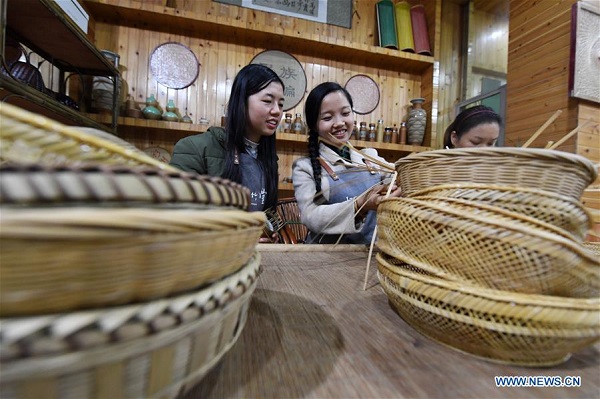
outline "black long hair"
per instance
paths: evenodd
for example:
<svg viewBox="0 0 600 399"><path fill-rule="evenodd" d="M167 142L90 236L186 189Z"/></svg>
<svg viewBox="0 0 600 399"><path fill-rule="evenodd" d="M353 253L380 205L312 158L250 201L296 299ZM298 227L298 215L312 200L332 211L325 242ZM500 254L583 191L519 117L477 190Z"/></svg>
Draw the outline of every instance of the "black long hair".
<svg viewBox="0 0 600 399"><path fill-rule="evenodd" d="M234 80L227 108L227 120L225 128L227 134L226 153L224 169L222 177L241 183L241 167L235 163L235 155L245 151L245 144L244 139L249 121L248 108L248 98L262 90L272 82L278 82L285 90L285 85L281 79L274 71L267 67L259 64L248 64L239 71ZM265 209L276 205L278 192L278 167L276 149L276 135L262 136L259 142L257 158L265 174L267 195L265 202Z"/></svg>
<svg viewBox="0 0 600 399"><path fill-rule="evenodd" d="M312 89L307 98L305 104L305 115L308 131L308 149L314 176L316 189L316 194L314 200L315 203L323 203L324 199L321 192L321 185L322 169L318 159L319 157L319 139L318 124L321 105L324 97L333 92L342 91L349 102L352 109L353 105L352 97L346 89L336 82L324 82Z"/></svg>
<svg viewBox="0 0 600 399"><path fill-rule="evenodd" d="M459 139L464 133L481 124L496 123L501 127L502 119L499 114L495 112L492 108L483 105L473 106L462 111L448 127L445 132L444 137L444 148L454 148L451 138L451 133L455 131Z"/></svg>

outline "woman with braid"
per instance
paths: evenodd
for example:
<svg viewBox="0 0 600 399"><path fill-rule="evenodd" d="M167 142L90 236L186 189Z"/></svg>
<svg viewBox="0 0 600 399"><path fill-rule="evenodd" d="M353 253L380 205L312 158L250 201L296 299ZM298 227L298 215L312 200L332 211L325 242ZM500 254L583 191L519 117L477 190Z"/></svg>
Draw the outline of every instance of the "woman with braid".
<svg viewBox="0 0 600 399"><path fill-rule="evenodd" d="M293 183L302 221L309 229L308 243L344 243L369 244L376 224L376 209L385 196L389 186L383 182L390 177L389 169L384 170L375 162L368 162L374 159L389 166L393 171L394 165L377 156L375 149L364 149L359 153L352 151L346 146L353 128L353 104L351 96L342 86L334 82L325 82L315 87L308 95L305 105L305 116L309 133L309 157L301 158L295 161L293 167ZM394 186L391 196L399 196L401 191Z"/></svg>

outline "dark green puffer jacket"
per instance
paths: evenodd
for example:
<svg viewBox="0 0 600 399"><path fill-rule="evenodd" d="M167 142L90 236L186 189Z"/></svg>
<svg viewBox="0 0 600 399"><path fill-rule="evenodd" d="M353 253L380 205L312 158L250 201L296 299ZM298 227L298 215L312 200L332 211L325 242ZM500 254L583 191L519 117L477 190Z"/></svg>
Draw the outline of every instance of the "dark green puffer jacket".
<svg viewBox="0 0 600 399"><path fill-rule="evenodd" d="M204 133L185 137L177 142L174 149L170 165L187 172L194 172L207 175L220 177L224 170L226 138L226 134L224 129L219 127L211 127Z"/></svg>

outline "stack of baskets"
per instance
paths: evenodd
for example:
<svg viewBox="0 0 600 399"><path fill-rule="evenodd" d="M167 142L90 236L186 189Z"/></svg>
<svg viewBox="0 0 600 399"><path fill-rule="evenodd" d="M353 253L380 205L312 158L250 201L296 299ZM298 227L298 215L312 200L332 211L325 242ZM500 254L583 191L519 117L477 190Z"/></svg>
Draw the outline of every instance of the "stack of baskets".
<svg viewBox="0 0 600 399"><path fill-rule="evenodd" d="M249 192L241 185L222 179L182 173L134 149L0 103L0 145L2 161L0 168L0 356L0 397L174 397L204 376L237 340L245 324L249 303L261 267L256 245L266 220L261 212L248 212Z"/></svg>
<svg viewBox="0 0 600 399"><path fill-rule="evenodd" d="M596 342L600 337L600 266L598 255L582 242L590 226L590 216L579 200L583 191L597 176L597 170L591 162L580 156L551 150L508 148L474 148L436 151L408 156L398 161L396 167L404 198L384 200L378 211L378 275L385 292L398 312L410 325L431 338L458 350L493 361L530 366L548 366L566 361L571 353Z"/></svg>

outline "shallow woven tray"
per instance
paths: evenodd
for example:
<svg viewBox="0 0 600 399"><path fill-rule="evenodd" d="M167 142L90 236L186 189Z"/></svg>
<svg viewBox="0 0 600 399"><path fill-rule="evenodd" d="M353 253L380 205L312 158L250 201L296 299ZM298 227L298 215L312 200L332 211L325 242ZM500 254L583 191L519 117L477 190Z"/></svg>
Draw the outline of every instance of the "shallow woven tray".
<svg viewBox="0 0 600 399"><path fill-rule="evenodd" d="M240 271L196 292L136 305L27 318L2 319L0 325L0 347L2 375L0 382L0 398L171 398L191 387L205 375L235 343L245 325L249 303L259 274L259 255L255 254Z"/></svg>
<svg viewBox="0 0 600 399"><path fill-rule="evenodd" d="M592 226L592 217L581 202L569 197L537 189L520 187L470 183L458 183L435 186L412 193L410 197L415 198L423 196L447 198L457 198L500 207L512 211L549 223L572 233L577 239L582 240Z"/></svg>
<svg viewBox="0 0 600 399"><path fill-rule="evenodd" d="M503 148L478 148L437 150L410 155L400 159L395 163L398 174L398 181L404 195L410 197L414 192L438 185L463 182L535 188L564 195L579 200L585 188L595 180L598 174L596 166L585 157L555 150L501 147Z"/></svg>
<svg viewBox="0 0 600 399"><path fill-rule="evenodd" d="M45 167L40 165L11 164L0 166L0 204L50 205L63 206L67 204L92 206L96 204L104 206L111 204L122 206L146 206L150 204L189 207L193 204L234 207L245 210L249 209L250 197L249 190L240 184L216 177L180 172L170 172L144 166L138 167L107 165L65 166Z"/></svg>
<svg viewBox="0 0 600 399"><path fill-rule="evenodd" d="M0 103L0 162L34 163L47 166L66 165L76 165L84 163L93 163L127 165L141 165L152 166L163 170L178 171L178 169L157 160L143 153L78 129L77 127L71 127L45 117L6 103Z"/></svg>
<svg viewBox="0 0 600 399"><path fill-rule="evenodd" d="M120 304L160 297L191 289L235 272L252 256L264 225L265 219L263 212L248 212L232 209L175 210L146 208L30 208L20 209L1 207L0 212L0 258L0 315L27 315Z"/></svg>
<svg viewBox="0 0 600 399"><path fill-rule="evenodd" d="M547 230L530 218L507 218L505 209L495 213L488 210L474 210L475 204L463 206L450 200L437 203L409 198L386 199L379 207L377 224L379 235L378 246L382 251L405 262L419 267L437 276L456 281L465 281L491 288L509 290L518 292L577 297L593 292L600 295L600 264L598 258L579 243Z"/></svg>
<svg viewBox="0 0 600 399"><path fill-rule="evenodd" d="M414 328L426 336L449 347L487 360L514 365L539 367L559 364L567 360L571 354L595 343L600 337L600 298L594 297L581 299L524 294L487 289L444 280L416 272L409 267L381 253L377 255L378 267L378 277L388 298L401 317Z"/></svg>

